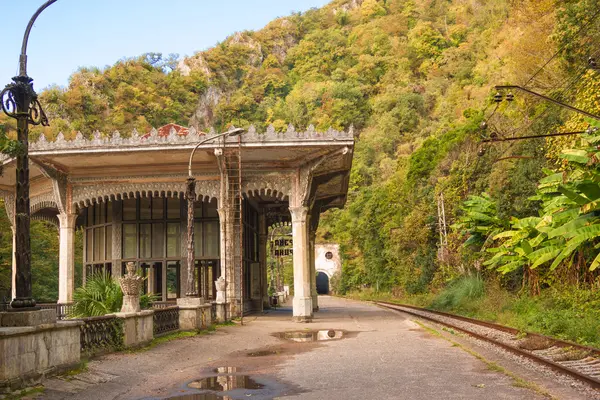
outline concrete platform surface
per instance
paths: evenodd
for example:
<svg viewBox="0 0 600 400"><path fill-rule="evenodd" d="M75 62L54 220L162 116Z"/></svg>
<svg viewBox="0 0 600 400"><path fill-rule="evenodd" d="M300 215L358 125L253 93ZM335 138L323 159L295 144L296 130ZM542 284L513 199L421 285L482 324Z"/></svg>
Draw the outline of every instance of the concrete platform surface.
<svg viewBox="0 0 600 400"><path fill-rule="evenodd" d="M450 342L429 333L406 316L365 303L324 296L319 297L320 308L311 324L299 324L291 322L291 307L286 307L258 316L245 317L245 326L230 326L219 328L216 333L175 340L141 352L112 354L88 362L88 371L75 376L51 379L45 383L45 391L38 399L151 399L178 398L182 400L287 398L296 399L540 399L545 397L529 389L516 386L512 378L491 369L483 362ZM219 367L234 368L233 376L246 375L264 387L257 389L238 389L224 393L206 392L198 379L215 375ZM342 339L303 343L292 342L275 337L272 333L306 329L343 330L345 334ZM222 376L218 381L227 386L232 380Z"/></svg>

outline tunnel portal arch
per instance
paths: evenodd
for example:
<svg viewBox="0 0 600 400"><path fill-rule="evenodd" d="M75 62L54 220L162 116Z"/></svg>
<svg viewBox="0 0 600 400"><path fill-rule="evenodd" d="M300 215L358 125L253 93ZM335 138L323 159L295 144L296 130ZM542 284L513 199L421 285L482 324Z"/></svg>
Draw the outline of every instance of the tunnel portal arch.
<svg viewBox="0 0 600 400"><path fill-rule="evenodd" d="M329 294L329 277L326 273L321 271L317 271L316 280L316 285L317 293L320 295L325 295Z"/></svg>

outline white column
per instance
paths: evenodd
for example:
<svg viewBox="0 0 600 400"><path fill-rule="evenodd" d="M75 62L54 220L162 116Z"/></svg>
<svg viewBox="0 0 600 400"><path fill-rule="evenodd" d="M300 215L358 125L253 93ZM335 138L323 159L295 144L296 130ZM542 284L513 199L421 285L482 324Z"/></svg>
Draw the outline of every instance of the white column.
<svg viewBox="0 0 600 400"><path fill-rule="evenodd" d="M267 241L268 231L265 211L261 209L259 216L259 257L260 269L259 267L260 274L261 296L261 311L270 308L268 294L267 271Z"/></svg>
<svg viewBox="0 0 600 400"><path fill-rule="evenodd" d="M308 230L309 226L308 215L308 207L301 207L290 207L292 219L293 253L294 287L293 312L293 320L297 322L311 322L313 315L310 276L310 270Z"/></svg>
<svg viewBox="0 0 600 400"><path fill-rule="evenodd" d="M319 311L318 300L318 296L316 286L316 276L315 253L315 248L316 232L310 232L309 237L309 247L310 269L311 291L312 303L313 311Z"/></svg>
<svg viewBox="0 0 600 400"><path fill-rule="evenodd" d="M59 294L58 303L65 303L72 302L73 298L74 284L74 265L75 225L77 214L60 213L58 217L60 225L59 242Z"/></svg>
<svg viewBox="0 0 600 400"><path fill-rule="evenodd" d="M12 300L16 298L16 255L15 251L16 247L16 239L14 223L11 227L12 233L12 263L11 286L11 299L9 300Z"/></svg>

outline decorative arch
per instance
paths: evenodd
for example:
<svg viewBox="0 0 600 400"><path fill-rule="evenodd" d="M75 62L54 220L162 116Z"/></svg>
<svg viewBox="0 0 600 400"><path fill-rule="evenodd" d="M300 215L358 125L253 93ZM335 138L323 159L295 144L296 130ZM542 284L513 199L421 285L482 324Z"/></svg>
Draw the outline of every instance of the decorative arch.
<svg viewBox="0 0 600 400"><path fill-rule="evenodd" d="M265 175L261 176L253 176L243 182L242 187L242 193L247 196L271 196L282 201L288 201L291 194L291 177L284 175Z"/></svg>
<svg viewBox="0 0 600 400"><path fill-rule="evenodd" d="M30 200L30 209L31 215L43 209L48 208L58 209L58 205L54 198L52 193L48 193L43 195L31 197Z"/></svg>
<svg viewBox="0 0 600 400"><path fill-rule="evenodd" d="M318 268L317 270L316 268L316 272L317 274L319 273L323 273L328 276L329 279L331 279L333 275L333 274L326 270Z"/></svg>
<svg viewBox="0 0 600 400"><path fill-rule="evenodd" d="M164 197L183 198L186 189L185 183L179 182L173 183L139 183L95 185L85 186L76 186L73 190L73 203L80 207L86 207L96 203L132 198L149 197ZM196 196L198 201L210 201L213 199L218 199L218 182L214 181L198 181L196 184Z"/></svg>
<svg viewBox="0 0 600 400"><path fill-rule="evenodd" d="M45 221L50 223L58 228L59 228L60 224L59 220L57 216L53 216L46 214L33 214L31 218L33 220L41 221Z"/></svg>

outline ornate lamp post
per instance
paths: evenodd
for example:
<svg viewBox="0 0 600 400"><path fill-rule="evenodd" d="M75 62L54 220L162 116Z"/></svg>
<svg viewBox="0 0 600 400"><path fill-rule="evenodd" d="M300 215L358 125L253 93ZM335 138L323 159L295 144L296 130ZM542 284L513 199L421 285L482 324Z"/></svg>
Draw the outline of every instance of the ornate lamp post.
<svg viewBox="0 0 600 400"><path fill-rule="evenodd" d="M192 173L192 163L195 152L201 145L219 138L225 138L229 136L237 136L245 131L240 128L236 128L229 131L218 134L209 138L204 139L195 146L190 155L188 166L188 176L185 196L187 201L187 280L186 297L198 297L199 295L195 282L194 271L195 250L194 247L194 203L196 199L195 188L196 181Z"/></svg>
<svg viewBox="0 0 600 400"><path fill-rule="evenodd" d="M36 309L36 303L32 296L30 229L29 169L28 160L28 134L29 124L49 126L48 120L38 100L37 95L33 88L33 79L27 76L27 57L26 52L29 34L34 23L41 12L58 0L49 0L39 8L30 20L24 35L19 62L19 76L12 78L13 83L7 85L0 93L1 110L9 116L17 120L17 137L19 144L19 151L16 157L15 243L16 273L16 296L11 303L11 308L23 311Z"/></svg>

